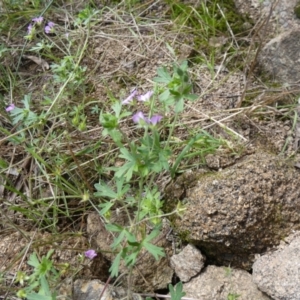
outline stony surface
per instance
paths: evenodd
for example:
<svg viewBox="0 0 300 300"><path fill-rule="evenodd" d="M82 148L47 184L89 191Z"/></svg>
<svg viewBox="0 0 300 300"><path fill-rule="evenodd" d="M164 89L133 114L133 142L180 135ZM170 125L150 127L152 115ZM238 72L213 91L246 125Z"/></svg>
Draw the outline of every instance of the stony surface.
<svg viewBox="0 0 300 300"><path fill-rule="evenodd" d="M256 286L252 281L251 275L245 271L232 269L223 267L212 266L208 266L201 274L187 283L185 283L183 288L186 293L185 297L189 297L193 299L210 300L238 299L239 300L264 300L271 299L258 290ZM235 296L240 296L237 298L232 298Z"/></svg>
<svg viewBox="0 0 300 300"><path fill-rule="evenodd" d="M300 259L299 255L300 251L300 232L297 232L289 237L283 242L276 251L265 254L259 257L255 262L253 266L253 280L257 285L259 289L267 294L275 300L291 300L300 299L300 288L299 284L300 266Z"/></svg>
<svg viewBox="0 0 300 300"><path fill-rule="evenodd" d="M299 185L300 175L291 162L286 161L281 158L271 154L257 151L258 153L245 157L238 163L219 172L202 174L194 179L193 187L186 189L186 210L184 216L176 221L176 226L181 236L185 238L191 243L198 246L202 253L206 255L208 261L219 265L232 266L247 269L251 268L255 254L264 252L268 247L278 244L282 238L289 235L292 229L300 229L300 204L299 200L300 194Z"/></svg>
<svg viewBox="0 0 300 300"><path fill-rule="evenodd" d="M174 270L176 274L182 282L186 282L188 281L193 277L197 275L201 271L204 266L205 258L198 249L194 246L189 244L178 254L177 255L173 255L170 260L171 266Z"/></svg>
<svg viewBox="0 0 300 300"><path fill-rule="evenodd" d="M89 280L91 281L83 280L77 280L74 282L73 293L73 300L94 300L99 299L102 292L103 294L100 300L116 300L127 299L127 291L122 288L113 287L110 285L106 285L98 280ZM133 294L133 300L141 299L139 295Z"/></svg>
<svg viewBox="0 0 300 300"><path fill-rule="evenodd" d="M256 0L235 0L236 7L242 14L248 14L256 23L256 31L255 35L258 39L262 47L261 51L259 51L258 62L261 70L268 73L272 78L282 83L292 84L299 81L300 77L298 55L300 28L300 19L296 17L296 15L294 11L297 4L297 0L282 0L278 1L262 0L264 1Z"/></svg>
<svg viewBox="0 0 300 300"><path fill-rule="evenodd" d="M273 36L279 33L300 25L300 20L296 16L294 12L294 7L296 6L297 0L281 0L277 1L267 0L235 0L236 8L243 14L248 15L252 18L254 22L258 23L258 27L263 30L261 33L269 32L269 36ZM262 35L263 39L267 36ZM263 24L263 28L259 27ZM269 14L270 16L269 20L268 18Z"/></svg>
<svg viewBox="0 0 300 300"><path fill-rule="evenodd" d="M300 19L296 17L294 10L298 0L285 0L275 1L265 0L261 1L257 0L250 0L246 1L240 0L235 0L237 9L243 13L249 13L253 20L257 23L256 30L257 37L263 47L258 56L258 62L261 70L268 73L272 78L282 83L294 84L300 80L300 72L299 53Z"/></svg>
<svg viewBox="0 0 300 300"><path fill-rule="evenodd" d="M300 76L300 68L299 51L300 27L283 33L279 35L266 44L262 50L259 56L259 62L263 69L267 72L274 78L284 83L293 84L299 84Z"/></svg>

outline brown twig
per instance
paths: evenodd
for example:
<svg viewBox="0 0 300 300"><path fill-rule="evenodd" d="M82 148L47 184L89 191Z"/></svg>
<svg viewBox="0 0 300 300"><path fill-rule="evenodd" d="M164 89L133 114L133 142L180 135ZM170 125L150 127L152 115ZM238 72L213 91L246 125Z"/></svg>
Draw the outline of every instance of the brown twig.
<svg viewBox="0 0 300 300"><path fill-rule="evenodd" d="M101 293L99 299L102 299L102 297L104 293L108 286L108 285L112 278L113 277L109 276Z"/></svg>

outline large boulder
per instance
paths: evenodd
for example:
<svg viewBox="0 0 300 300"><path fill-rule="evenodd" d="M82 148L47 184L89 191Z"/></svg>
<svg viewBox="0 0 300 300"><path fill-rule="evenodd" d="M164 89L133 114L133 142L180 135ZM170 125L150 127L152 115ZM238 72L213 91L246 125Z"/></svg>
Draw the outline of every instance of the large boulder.
<svg viewBox="0 0 300 300"><path fill-rule="evenodd" d="M186 188L185 192L186 210L181 218L173 221L179 235L198 247L207 258L208 262L219 265L239 267L247 270L251 269L255 254L265 252L267 248L276 245L294 229L300 228L300 191L299 187L300 173L293 167L293 163L271 154L257 151L259 153L250 155L234 165L218 172L212 172L198 175L194 174L196 180L191 188L191 181L185 182ZM175 202L172 196L168 202Z"/></svg>
<svg viewBox="0 0 300 300"><path fill-rule="evenodd" d="M257 25L256 29L261 31L259 33L262 38L264 43L266 37L270 37L300 25L300 20L295 16L294 10L298 0L282 0L278 1L262 0L234 0L236 8L240 13L244 15L248 15Z"/></svg>
<svg viewBox="0 0 300 300"><path fill-rule="evenodd" d="M300 267L300 233L298 232L281 243L280 247L276 251L268 253L258 258L253 265L253 280L257 285L259 289L267 294L275 300L293 300L300 299L300 287L299 283Z"/></svg>
<svg viewBox="0 0 300 300"><path fill-rule="evenodd" d="M268 42L263 48L258 57L259 63L262 69L269 74L276 80L290 85L299 84L300 76L300 56L299 52L300 40L300 27L282 33Z"/></svg>
<svg viewBox="0 0 300 300"><path fill-rule="evenodd" d="M194 278L189 282L183 285L183 289L186 293L185 297L190 299L213 300L235 299L242 300L265 300L272 299L260 292L253 282L250 274L246 271L214 266L210 265L200 275Z"/></svg>
<svg viewBox="0 0 300 300"><path fill-rule="evenodd" d="M299 81L300 77L299 47L300 25L299 13L295 12L300 11L299 4L299 0L282 0L278 1L262 0L235 0L235 4L238 11L251 17L256 24L256 32L254 36L262 48L258 51L258 64L261 71L271 76L271 78L281 83L292 85Z"/></svg>

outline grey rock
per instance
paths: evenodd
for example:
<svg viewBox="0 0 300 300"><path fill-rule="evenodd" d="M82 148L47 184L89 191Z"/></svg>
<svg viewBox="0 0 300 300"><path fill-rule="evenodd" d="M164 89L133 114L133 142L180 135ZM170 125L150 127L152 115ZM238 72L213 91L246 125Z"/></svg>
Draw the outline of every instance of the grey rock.
<svg viewBox="0 0 300 300"><path fill-rule="evenodd" d="M259 55L258 60L260 65L262 69L268 73L275 79L281 82L289 84L293 84L297 83L300 79L300 56L299 52L300 40L300 26L299 28L290 30L279 35L275 38L268 42L264 47Z"/></svg>
<svg viewBox="0 0 300 300"><path fill-rule="evenodd" d="M98 280L85 280L79 279L74 282L73 291L73 300L100 300L100 296L104 290L101 300L116 300L127 299L127 292L125 289L118 287L114 287L110 285L106 285ZM137 300L141 299L137 293L132 295L133 300Z"/></svg>
<svg viewBox="0 0 300 300"><path fill-rule="evenodd" d="M186 282L196 275L201 271L204 266L205 258L198 249L194 246L189 244L178 254L177 255L173 255L170 260L171 266L174 270L176 274L180 279L182 282Z"/></svg>
<svg viewBox="0 0 300 300"><path fill-rule="evenodd" d="M300 275L300 233L298 232L297 234L293 235L286 240L287 243L281 243L279 249L274 252L263 255L256 260L253 266L253 280L257 285L259 289L267 294L275 300L296 300L300 299L300 287L299 283Z"/></svg>
<svg viewBox="0 0 300 300"><path fill-rule="evenodd" d="M106 285L98 280L83 280L79 279L74 282L73 293L73 299L76 300L95 300L100 298L100 294L101 294L105 286ZM106 300L111 300L112 298L109 289L107 289L104 293L101 299Z"/></svg>
<svg viewBox="0 0 300 300"><path fill-rule="evenodd" d="M277 34L298 26L300 25L300 20L297 19L294 12L294 8L297 3L297 0L282 0L278 1L268 0L235 0L236 7L240 13L250 16L255 23L263 24L263 22L268 20L261 29L261 32L264 39L268 36L273 36ZM270 18L268 19L270 12L271 12Z"/></svg>
<svg viewBox="0 0 300 300"><path fill-rule="evenodd" d="M271 299L258 290L256 286L252 281L251 275L245 271L241 270L219 267L210 265L198 276L194 278L189 282L183 285L183 289L186 293L185 297L194 299L209 300L225 300L229 299L248 300L264 300ZM229 298L230 294L232 297L235 295L240 297L236 298Z"/></svg>
<svg viewBox="0 0 300 300"><path fill-rule="evenodd" d="M297 4L297 0L282 0L278 1L264 0L235 0L236 7L241 13L250 15L253 20L257 23L258 37L260 37L260 42L263 49L259 52L258 61L259 67L263 72L267 73L274 79L281 83L292 85L300 80L300 60L299 51L300 19L296 17L295 11L295 7Z"/></svg>
<svg viewBox="0 0 300 300"><path fill-rule="evenodd" d="M185 183L186 201L186 211L181 219L177 219L174 223L179 234L192 244L196 245L206 257L209 263L213 264L237 267L243 269L250 270L254 261L254 254L265 252L267 248L279 244L283 237L288 236L292 229L296 230L300 228L300 191L299 187L300 173L293 167L293 163L271 154L258 151L258 153L245 157L238 163L221 171L198 175L194 173L195 179ZM174 198L169 199L174 202Z"/></svg>

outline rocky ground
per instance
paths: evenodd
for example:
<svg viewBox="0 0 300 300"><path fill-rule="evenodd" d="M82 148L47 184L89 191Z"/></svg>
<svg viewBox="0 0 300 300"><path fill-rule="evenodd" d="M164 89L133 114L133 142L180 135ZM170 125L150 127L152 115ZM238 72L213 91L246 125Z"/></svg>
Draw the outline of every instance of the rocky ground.
<svg viewBox="0 0 300 300"><path fill-rule="evenodd" d="M235 299L244 300L275 299L300 299L299 274L299 234L294 232L300 230L300 192L298 188L300 157L298 153L300 135L299 108L295 105L300 89L300 61L299 50L300 22L294 12L297 0L282 1L236 0L235 5L240 14L248 14L252 21L245 35L239 38L228 31L222 38L240 46L242 40L249 46L238 49L247 53L242 68L231 70L234 61L241 58L238 54L228 62L221 42L215 48L225 56L211 70L206 64L191 64L190 72L194 83L194 92L201 95L197 103L189 104L182 117L182 121L207 130L212 134L231 141L215 153L205 156L206 164L183 174L167 184L161 184L166 202L169 207L181 200L187 209L181 218L172 218L166 222L164 230L156 240L157 245L165 248L167 256L158 262L145 253L138 262L131 278L135 299L164 290L176 278L182 281L187 299ZM172 58L165 42L172 44L179 59L192 59L198 49L193 36L170 30L170 24L159 21L151 26L126 28L106 26L101 32L92 36L89 42L89 53L82 62L94 73L90 79L94 85L93 98L108 98L103 79L115 91L124 95L138 84L146 91L159 66L171 64ZM91 213L84 224L86 235L61 241L53 241L69 251L56 252L57 263L67 262L75 266L79 262L71 259L87 244L103 251L103 256L84 266L75 284L68 277L58 288L67 300L73 290L73 299L93 299L106 289L102 299L123 299L126 295L127 274L124 267L123 288L117 288L103 284L108 278L108 268L113 256L106 253L113 237L106 231L98 214ZM9 268L12 273L24 266L16 254L22 252L27 239L35 233L27 229L17 234L7 231L0 242L0 265L2 271ZM162 1L149 1L147 15L159 17L168 12L168 6ZM27 62L39 75L39 84L46 84L47 76L36 64ZM114 16L107 16L106 24L114 23ZM42 235L38 241L49 240L50 236ZM199 1L185 1L195 7ZM118 214L114 218L123 218ZM41 249L42 254L48 249Z"/></svg>

